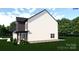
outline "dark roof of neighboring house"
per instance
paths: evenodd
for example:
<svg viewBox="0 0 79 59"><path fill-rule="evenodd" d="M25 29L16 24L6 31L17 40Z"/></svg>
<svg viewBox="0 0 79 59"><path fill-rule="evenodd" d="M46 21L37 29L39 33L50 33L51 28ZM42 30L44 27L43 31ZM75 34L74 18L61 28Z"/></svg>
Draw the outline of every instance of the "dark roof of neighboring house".
<svg viewBox="0 0 79 59"><path fill-rule="evenodd" d="M19 22L26 22L28 19L29 18L17 17L16 16L16 21Z"/></svg>

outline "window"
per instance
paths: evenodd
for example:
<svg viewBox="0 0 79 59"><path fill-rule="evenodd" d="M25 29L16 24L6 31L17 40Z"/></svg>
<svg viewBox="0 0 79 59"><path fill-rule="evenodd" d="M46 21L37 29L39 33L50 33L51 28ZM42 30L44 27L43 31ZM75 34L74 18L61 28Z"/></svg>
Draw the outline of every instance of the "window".
<svg viewBox="0 0 79 59"><path fill-rule="evenodd" d="M56 36L54 34L50 34L50 38L54 38Z"/></svg>

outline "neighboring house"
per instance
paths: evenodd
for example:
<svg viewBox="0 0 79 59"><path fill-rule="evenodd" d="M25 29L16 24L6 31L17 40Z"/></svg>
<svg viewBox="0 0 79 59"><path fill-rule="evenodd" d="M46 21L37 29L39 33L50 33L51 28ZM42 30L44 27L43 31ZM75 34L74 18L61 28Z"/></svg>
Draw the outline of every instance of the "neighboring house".
<svg viewBox="0 0 79 59"><path fill-rule="evenodd" d="M16 38L19 45L20 41L20 40L24 40L30 42L37 42L42 41L40 42L44 41L49 40L47 41L52 40L58 40L58 24L54 17L50 14L49 13L47 10L44 10L40 12L33 16L29 18L26 18L16 17L16 30L17 31L13 32L13 38Z"/></svg>

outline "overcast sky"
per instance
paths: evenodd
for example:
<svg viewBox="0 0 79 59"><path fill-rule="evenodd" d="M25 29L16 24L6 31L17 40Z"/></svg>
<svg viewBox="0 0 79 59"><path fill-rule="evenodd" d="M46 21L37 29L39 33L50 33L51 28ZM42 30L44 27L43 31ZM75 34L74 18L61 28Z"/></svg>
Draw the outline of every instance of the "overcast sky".
<svg viewBox="0 0 79 59"><path fill-rule="evenodd" d="M66 18L70 19L71 20L76 17L79 16L79 9L75 8L77 9L69 8L0 8L0 22L1 26L3 24L6 26L11 25L9 24L17 19L14 18L19 17L24 17L28 18L37 13L45 9L53 16L57 19L60 19L65 17Z"/></svg>

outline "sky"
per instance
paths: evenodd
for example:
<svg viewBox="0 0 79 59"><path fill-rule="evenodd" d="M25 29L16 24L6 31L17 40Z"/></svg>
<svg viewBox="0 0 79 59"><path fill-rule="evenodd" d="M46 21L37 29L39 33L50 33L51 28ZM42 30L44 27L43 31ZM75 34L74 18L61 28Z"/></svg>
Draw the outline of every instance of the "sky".
<svg viewBox="0 0 79 59"><path fill-rule="evenodd" d="M77 8L72 9L74 8L0 8L0 24L3 25L4 23L5 26L9 26L11 22L16 21L16 17L23 17L28 18L36 14L37 13L38 13L43 10L45 9L56 19L68 18L68 19L72 20L72 19L77 17L78 15L79 17L79 9Z"/></svg>

